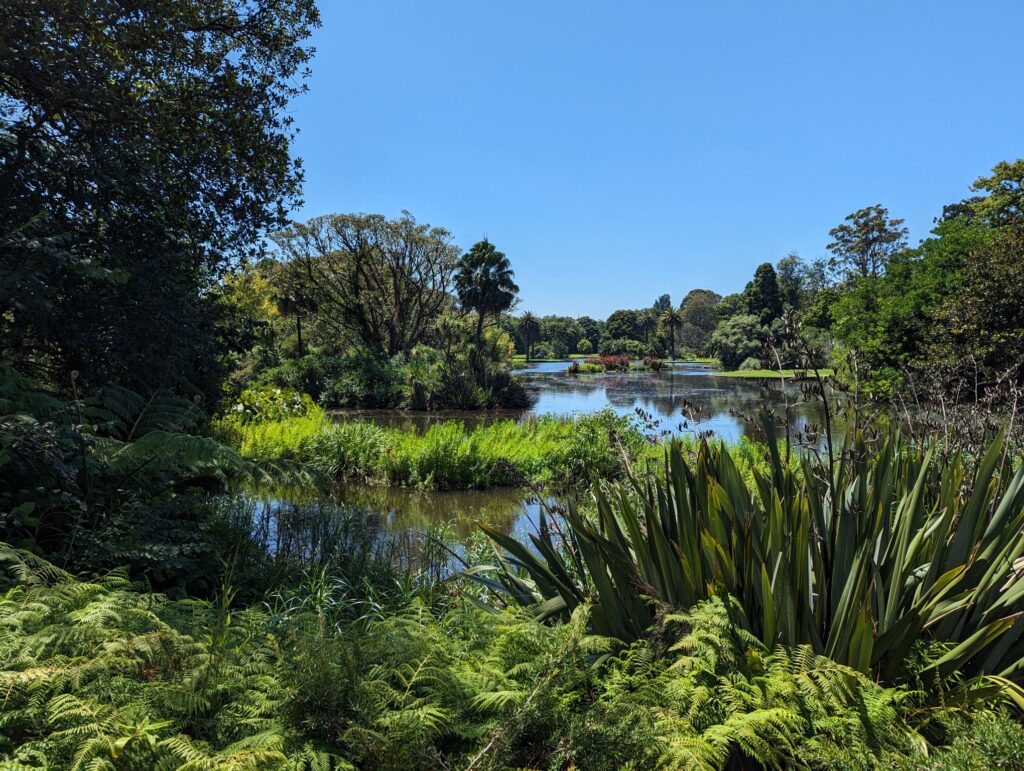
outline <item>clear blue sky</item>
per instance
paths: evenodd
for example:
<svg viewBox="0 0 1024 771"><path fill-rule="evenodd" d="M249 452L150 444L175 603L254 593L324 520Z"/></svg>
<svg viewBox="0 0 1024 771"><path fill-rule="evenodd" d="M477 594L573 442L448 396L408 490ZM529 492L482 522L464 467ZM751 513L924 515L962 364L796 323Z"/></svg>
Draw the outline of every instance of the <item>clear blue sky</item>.
<svg viewBox="0 0 1024 771"><path fill-rule="evenodd" d="M907 221L913 243L926 236L943 204L965 197L970 183L1000 160L1024 156L1024 93L1019 54L1024 5L1020 0L799 2L504 0L320 0L324 27L316 33L311 89L292 108L301 133L294 147L306 167L305 202L296 219L331 212L413 213L419 220L449 228L464 249L485 235L510 257L521 289L522 310L603 317L616 308L647 306L664 291L676 302L692 287L738 292L763 260L776 261L792 249L809 259L824 253L828 230L857 208L879 202Z"/></svg>

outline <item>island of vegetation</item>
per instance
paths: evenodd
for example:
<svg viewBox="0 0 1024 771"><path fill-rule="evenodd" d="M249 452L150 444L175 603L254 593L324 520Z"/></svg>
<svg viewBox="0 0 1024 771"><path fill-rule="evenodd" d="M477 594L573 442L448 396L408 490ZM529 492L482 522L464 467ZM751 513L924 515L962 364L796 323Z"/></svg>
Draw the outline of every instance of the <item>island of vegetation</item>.
<svg viewBox="0 0 1024 771"><path fill-rule="evenodd" d="M792 253L757 265L743 293L671 286L648 307L617 309L604 319L534 314L521 306L512 258L487 239L460 246L446 229L404 215L330 214L292 222L303 182L287 105L303 90L319 15L312 0L143 3L13 0L0 13L0 768L92 769L1017 768L1024 766L1024 459L1018 409L1024 373L1024 160L1005 161L976 179L970 197L944 207L929 238L911 247L901 220L876 203L847 215L830 233L829 257L809 262ZM682 405L679 431L647 416L610 408L568 416L536 414L530 367L557 362L556 382L662 382L683 362L713 377L751 378L750 393L782 395L749 414L750 434L729 443L704 430L699 405ZM527 533L488 520L457 538L446 521L402 530L382 525L394 512L376 496L403 489L428 511L448 493L489 488L518 490L533 514ZM808 403L821 421L787 419Z"/></svg>

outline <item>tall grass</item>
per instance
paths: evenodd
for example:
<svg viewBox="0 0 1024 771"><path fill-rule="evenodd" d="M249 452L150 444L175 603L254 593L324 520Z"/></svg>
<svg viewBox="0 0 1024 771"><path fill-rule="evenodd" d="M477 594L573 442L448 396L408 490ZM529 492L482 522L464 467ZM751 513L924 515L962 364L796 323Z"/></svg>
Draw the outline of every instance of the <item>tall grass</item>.
<svg viewBox="0 0 1024 771"><path fill-rule="evenodd" d="M291 459L303 461L333 478L437 490L472 489L530 483L575 486L594 477L615 478L621 475L626 462L633 462L645 453L646 441L630 420L607 411L570 420L546 417L519 422L504 419L468 430L460 420L435 424L422 434L413 429L385 427L366 421L331 422L319 411L303 417L219 427L220 435L237 446L243 455L263 459Z"/></svg>

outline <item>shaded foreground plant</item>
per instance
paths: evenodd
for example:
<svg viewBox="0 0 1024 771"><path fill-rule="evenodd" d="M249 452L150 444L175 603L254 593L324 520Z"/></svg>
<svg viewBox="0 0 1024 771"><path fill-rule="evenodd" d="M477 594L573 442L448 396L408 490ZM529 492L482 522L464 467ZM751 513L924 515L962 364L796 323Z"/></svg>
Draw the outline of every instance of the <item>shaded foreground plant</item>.
<svg viewBox="0 0 1024 771"><path fill-rule="evenodd" d="M770 652L732 622L721 600L661 619L653 639L624 647L588 633L587 611L581 607L567 623L548 628L517 608L494 614L461 605L437 618L416 600L388 614L352 612L348 588L315 572L295 600L276 607L233 608L234 592L225 583L214 602L191 599L174 602L129 583L120 571L82 582L31 554L0 545L0 763L3 767L204 769L245 768L341 769L351 768L719 768L753 759L767 766L862 766L875 757L921 757L924 742L908 720L920 693L880 687L861 674L813 654L807 647ZM607 666L592 666L593 656L604 655Z"/></svg>
<svg viewBox="0 0 1024 771"><path fill-rule="evenodd" d="M754 469L751 490L723 445L702 442L691 463L678 442L669 444L662 475L608 486L595 490L596 516L590 519L571 507L564 514L566 533L559 543L549 517L543 517L531 550L486 525L483 530L509 555L500 559L494 582L483 568L472 572L476 578L505 591L522 604L537 605L538 618L562 617L593 598L594 631L626 640L641 639L654 624L662 607L686 608L713 596L730 596L737 621L768 645L810 645L815 652L890 682L905 676L905 663L923 638L942 649L921 675L938 682L955 672L971 677L983 676L990 693L1008 688L1023 706L1024 694L1015 684L1024 661L1024 570L1024 466L1012 471L1001 435L971 471L963 454L939 464L933 449L912 445L895 433L874 450L855 437L835 459L833 477L808 454L796 470L783 464L774 441L769 441L769 472ZM764 429L774 439L769 420L763 415Z"/></svg>

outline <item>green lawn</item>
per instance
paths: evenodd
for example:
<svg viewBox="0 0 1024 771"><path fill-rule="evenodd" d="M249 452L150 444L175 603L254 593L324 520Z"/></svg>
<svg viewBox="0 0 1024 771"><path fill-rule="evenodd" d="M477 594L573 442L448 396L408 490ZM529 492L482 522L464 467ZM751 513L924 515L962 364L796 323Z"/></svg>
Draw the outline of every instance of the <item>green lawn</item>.
<svg viewBox="0 0 1024 771"><path fill-rule="evenodd" d="M723 377L748 378L759 378L761 379L782 377L788 379L793 379L797 377L797 373L801 373L801 377L806 378L814 378L814 370L805 370L785 369L781 370L759 369L754 370L740 370L714 373ZM823 377L834 375L834 369L818 369L818 373Z"/></svg>
<svg viewBox="0 0 1024 771"><path fill-rule="evenodd" d="M539 358L535 356L528 361L532 365L536 365L545 361L564 361L566 358ZM516 353L512 358L512 363L516 363L516 365L523 365L527 362L525 353Z"/></svg>

